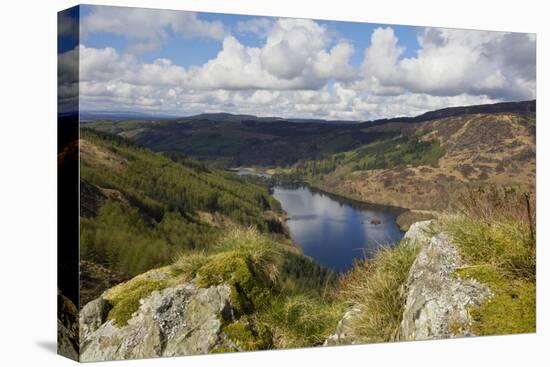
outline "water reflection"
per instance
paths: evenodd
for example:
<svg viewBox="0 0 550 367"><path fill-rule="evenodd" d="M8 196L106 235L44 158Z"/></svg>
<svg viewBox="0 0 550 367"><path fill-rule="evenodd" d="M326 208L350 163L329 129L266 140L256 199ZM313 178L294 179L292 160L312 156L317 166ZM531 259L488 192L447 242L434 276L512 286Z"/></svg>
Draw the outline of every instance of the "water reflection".
<svg viewBox="0 0 550 367"><path fill-rule="evenodd" d="M287 223L293 240L300 245L304 253L337 272L345 271L349 269L354 258L370 257L375 249L382 244L394 243L400 240L403 234L395 222L396 213L395 209L362 205L314 191L305 186L274 186L273 195L280 203L289 216Z"/></svg>

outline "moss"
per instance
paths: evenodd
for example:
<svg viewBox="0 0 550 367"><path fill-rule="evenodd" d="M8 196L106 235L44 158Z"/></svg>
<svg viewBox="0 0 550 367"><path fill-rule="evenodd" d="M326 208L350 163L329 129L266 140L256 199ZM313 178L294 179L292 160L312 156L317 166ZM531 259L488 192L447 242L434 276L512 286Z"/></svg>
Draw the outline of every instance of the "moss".
<svg viewBox="0 0 550 367"><path fill-rule="evenodd" d="M223 353L230 353L239 351L236 348L224 346L220 346L212 349L211 353L216 353L214 354Z"/></svg>
<svg viewBox="0 0 550 367"><path fill-rule="evenodd" d="M229 339L238 346L239 350L243 351L262 350L269 349L273 346L271 333L265 324L259 323L254 323L247 319L242 319L238 321L224 326L223 330Z"/></svg>
<svg viewBox="0 0 550 367"><path fill-rule="evenodd" d="M126 326L133 313L139 309L141 299L145 298L154 291L163 289L169 286L176 280L171 272L169 267L165 267L159 269L150 271L134 278L126 282L114 287L108 291L105 297L113 306L109 313L108 319L113 321L117 326Z"/></svg>
<svg viewBox="0 0 550 367"><path fill-rule="evenodd" d="M488 335L536 332L536 284L530 280L518 278L514 279L500 273L495 267L488 265L460 269L456 271L462 278L473 279L487 285L493 291L494 296L488 299L478 308L471 308L470 313L474 322L471 330L478 335Z"/></svg>
<svg viewBox="0 0 550 367"><path fill-rule="evenodd" d="M239 314L247 314L267 304L271 295L271 291L263 280L260 274L256 273L252 267L250 259L241 257L240 253L232 252L222 252L211 257L208 262L196 271L199 275L197 283L199 287L207 287L223 283L228 283L231 288L232 303Z"/></svg>

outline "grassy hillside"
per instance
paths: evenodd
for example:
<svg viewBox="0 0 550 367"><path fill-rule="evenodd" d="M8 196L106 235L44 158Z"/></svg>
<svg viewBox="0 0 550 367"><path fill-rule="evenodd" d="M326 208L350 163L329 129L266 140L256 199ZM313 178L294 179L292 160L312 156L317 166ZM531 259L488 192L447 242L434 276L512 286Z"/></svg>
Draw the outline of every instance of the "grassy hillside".
<svg viewBox="0 0 550 367"><path fill-rule="evenodd" d="M244 182L234 175L211 169L202 164L181 156L166 156L137 146L119 137L83 130L81 134L81 205L86 209L81 220L81 252L83 259L99 263L116 270L134 274L169 262L176 252L184 249L193 250L206 248L221 232L217 221L225 221L255 227L264 232L282 232L282 224L276 217L280 206L269 194L266 188Z"/></svg>

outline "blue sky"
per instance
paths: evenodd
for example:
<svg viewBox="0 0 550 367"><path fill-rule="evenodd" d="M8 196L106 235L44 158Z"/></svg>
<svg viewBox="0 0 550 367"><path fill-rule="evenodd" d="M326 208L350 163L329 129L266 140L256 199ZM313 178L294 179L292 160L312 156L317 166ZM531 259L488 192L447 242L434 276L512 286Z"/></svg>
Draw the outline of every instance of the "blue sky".
<svg viewBox="0 0 550 367"><path fill-rule="evenodd" d="M186 67L193 65L200 65L215 57L221 48L221 40L202 39L198 38L190 39L179 39L172 34L165 44L158 50L138 55L145 62L152 62L158 58L167 58L180 65ZM317 20L319 24L325 25L336 33L336 37L350 40L356 48L351 60L352 65L359 67L363 58L363 50L370 46L370 36L375 28L387 26L382 24ZM262 39L256 35L249 33L239 32L236 26L238 22L242 22L252 19L260 19L273 20L272 17L210 13L200 13L198 18L210 21L221 21L230 33L244 44L256 47L261 47ZM87 46L97 48L112 47L122 54L125 50L126 40L124 36L106 32L94 32L82 38L82 42ZM399 38L399 45L406 49L401 57L413 57L418 47L417 37L419 30L414 26L397 26L392 26ZM94 6L81 6L81 17L87 17L93 10Z"/></svg>
<svg viewBox="0 0 550 367"><path fill-rule="evenodd" d="M535 36L527 34L464 30L364 23L267 17L101 6L80 6L80 102L83 109L158 112L179 115L212 112L250 113L262 116L303 117L359 120L417 114L433 109L453 106L535 98ZM77 53L66 35L60 34L60 60L68 59ZM74 20L77 14L73 12L65 18Z"/></svg>

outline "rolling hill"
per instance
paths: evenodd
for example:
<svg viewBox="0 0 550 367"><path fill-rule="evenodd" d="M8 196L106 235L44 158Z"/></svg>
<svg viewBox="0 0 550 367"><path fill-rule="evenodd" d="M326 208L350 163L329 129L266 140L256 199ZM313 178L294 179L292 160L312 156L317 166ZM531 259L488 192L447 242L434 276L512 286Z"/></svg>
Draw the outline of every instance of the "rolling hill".
<svg viewBox="0 0 550 367"><path fill-rule="evenodd" d="M170 262L178 252L204 250L220 232L220 228L229 223L255 227L262 232L282 233L282 225L278 217L280 210L279 204L270 195L267 188L244 182L233 174L212 169L200 163L185 157L174 155L169 156L140 147L122 138L83 129L79 143L80 153L81 259L100 264L110 269L135 274Z"/></svg>
<svg viewBox="0 0 550 367"><path fill-rule="evenodd" d="M277 174L278 179L305 181L321 189L363 201L423 210L441 210L446 208L464 187L481 184L491 184L534 188L535 178L536 100L450 108L428 112L416 117L402 117L350 124L319 122L295 122L283 119L259 118L247 115L207 114L180 119L150 122L136 121L98 121L85 125L90 128L120 135L156 151L181 153L225 167L236 166L260 166Z"/></svg>

